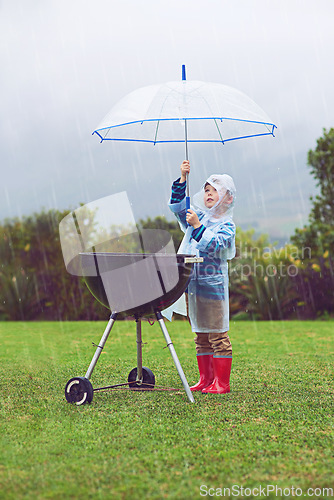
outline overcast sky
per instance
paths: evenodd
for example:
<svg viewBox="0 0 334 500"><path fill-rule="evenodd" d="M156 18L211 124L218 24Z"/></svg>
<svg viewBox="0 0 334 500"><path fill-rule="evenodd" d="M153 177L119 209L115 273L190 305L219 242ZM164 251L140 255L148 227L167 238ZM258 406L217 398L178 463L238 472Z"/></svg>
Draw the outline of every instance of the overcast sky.
<svg viewBox="0 0 334 500"><path fill-rule="evenodd" d="M160 146L102 143L91 133L117 100L138 87L181 79L181 64L187 64L187 79L222 83L240 89L262 107L278 127L276 137L264 137L209 147L194 145L189 154L193 169L191 187L194 192L209 174L226 172L234 177L238 195L235 217L237 224L250 224L282 236L307 220L309 209L308 197L315 187L306 165L308 149L314 148L323 129L333 127L334 109L333 55L334 43L334 0L282 0L275 2L256 0L98 0L1 0L0 5L1 122L0 149L1 184L0 189L0 218L26 215L44 208L67 209L126 189L136 218L152 215L168 215L167 204L170 182L178 176L180 164L185 157L182 145L164 145Z"/></svg>

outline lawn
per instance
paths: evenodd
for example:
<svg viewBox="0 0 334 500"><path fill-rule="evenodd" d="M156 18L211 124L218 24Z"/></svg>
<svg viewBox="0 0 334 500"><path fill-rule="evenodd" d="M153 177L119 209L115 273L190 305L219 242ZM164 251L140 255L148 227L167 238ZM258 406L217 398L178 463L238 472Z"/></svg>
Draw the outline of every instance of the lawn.
<svg viewBox="0 0 334 500"><path fill-rule="evenodd" d="M95 350L105 327L103 322L56 322L0 323L0 417L1 421L0 454L0 498L5 500L38 499L187 499L223 496L234 498L272 498L311 495L313 488L314 498L331 498L329 488L334 488L333 391L333 361L334 357L333 322L232 322L230 331L234 352L230 395L207 395L195 393L195 404L189 403L158 324L143 323L143 364L154 372L157 386L179 390L141 392L122 389L95 392L91 405L76 406L67 403L64 396L65 383L73 376L84 376ZM136 366L136 330L134 322L118 321L115 325L91 379L94 388L126 381L129 371ZM166 324L190 385L197 381L197 369L192 335L186 322L178 321Z"/></svg>

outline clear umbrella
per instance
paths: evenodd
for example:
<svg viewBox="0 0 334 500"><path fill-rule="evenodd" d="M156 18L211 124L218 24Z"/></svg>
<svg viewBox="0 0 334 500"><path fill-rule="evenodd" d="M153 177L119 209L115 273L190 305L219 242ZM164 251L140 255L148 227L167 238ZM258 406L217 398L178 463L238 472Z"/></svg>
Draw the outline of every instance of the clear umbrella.
<svg viewBox="0 0 334 500"><path fill-rule="evenodd" d="M231 87L220 84L186 80L186 72L184 64L182 70L182 81L174 81L159 85L153 85L137 89L126 96L117 103L105 117L93 133L99 136L101 142L108 141L120 141L145 142L154 144L169 143L185 143L185 158L188 159L188 143L220 143L224 144L230 141L268 135L274 136L275 125L261 108L251 99L243 93ZM187 181L187 206L189 207L189 185Z"/></svg>

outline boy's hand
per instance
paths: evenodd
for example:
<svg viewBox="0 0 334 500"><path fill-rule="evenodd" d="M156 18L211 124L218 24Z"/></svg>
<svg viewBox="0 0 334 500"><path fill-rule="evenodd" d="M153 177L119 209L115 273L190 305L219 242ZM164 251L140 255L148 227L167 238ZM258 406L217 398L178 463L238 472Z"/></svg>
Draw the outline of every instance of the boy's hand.
<svg viewBox="0 0 334 500"><path fill-rule="evenodd" d="M190 173L190 165L188 160L184 160L182 164L180 168L181 168L181 177L179 182L182 183L186 181L186 175Z"/></svg>
<svg viewBox="0 0 334 500"><path fill-rule="evenodd" d="M186 219L187 223L195 229L201 226L201 224L197 215L193 210L189 209L187 212Z"/></svg>

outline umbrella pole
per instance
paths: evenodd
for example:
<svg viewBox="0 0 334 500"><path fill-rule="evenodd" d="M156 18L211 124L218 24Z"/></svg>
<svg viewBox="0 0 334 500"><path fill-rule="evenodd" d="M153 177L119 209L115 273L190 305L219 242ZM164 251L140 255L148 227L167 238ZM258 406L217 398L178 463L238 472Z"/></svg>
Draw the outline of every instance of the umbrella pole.
<svg viewBox="0 0 334 500"><path fill-rule="evenodd" d="M186 210L190 209L190 203L189 184L189 177L187 172L186 177ZM187 121L186 119L184 120L185 124L185 158L188 162L188 142L187 125ZM185 65L182 65L182 81L186 83L186 69Z"/></svg>
<svg viewBox="0 0 334 500"><path fill-rule="evenodd" d="M187 210L190 209L190 199L189 180L189 175L187 172L186 177L186 208ZM185 158L188 162L188 147L187 128L187 121L185 118Z"/></svg>

